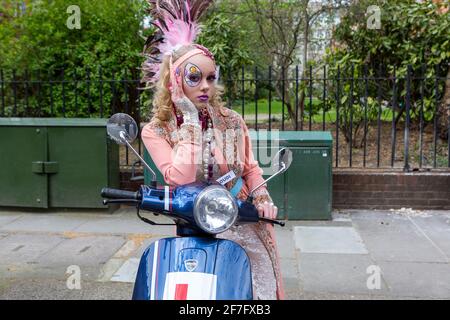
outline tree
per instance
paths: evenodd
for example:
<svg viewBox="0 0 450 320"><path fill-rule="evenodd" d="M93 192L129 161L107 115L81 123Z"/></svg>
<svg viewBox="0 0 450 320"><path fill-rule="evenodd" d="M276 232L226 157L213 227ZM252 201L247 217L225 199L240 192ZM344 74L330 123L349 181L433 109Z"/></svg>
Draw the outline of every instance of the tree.
<svg viewBox="0 0 450 320"><path fill-rule="evenodd" d="M450 96L450 81L440 84L441 89L436 98L433 79L437 76L450 78L450 23L448 7L444 7L444 2L427 0L420 2L412 0L386 1L361 0L353 3L348 9L335 31L336 46L331 50L326 60L335 70L337 65L343 66L349 62L356 64L357 69L363 65L368 66L370 75L376 75L384 77L392 77L395 69L397 78L405 78L410 64L414 72L419 75L425 68L428 81L425 85L425 96L428 103L424 112L434 113L432 101L440 99L437 115L439 120L438 125L438 130L442 139L447 139L448 135ZM377 5L381 10L381 21L379 29L372 29L367 27L367 8L372 5ZM420 87L413 82L411 91L413 100L420 95ZM405 87L399 95L405 99ZM402 114L404 107L398 115L397 122ZM387 88L382 94L389 94Z"/></svg>
<svg viewBox="0 0 450 320"><path fill-rule="evenodd" d="M218 10L227 14L233 18L235 28L245 29L246 36L244 45L251 46L250 58L260 67L273 66L272 72L275 83L274 88L280 98L284 96L289 116L295 127L295 107L291 99L294 89L284 82L292 70L293 65L299 62L300 48L303 48L301 62L304 73L306 69L311 32L317 20L325 13L334 12L345 1L327 0L320 3L307 0L294 0L290 1L276 0L254 0L236 1L228 0L219 2ZM304 84L301 88L300 106L303 111L305 92Z"/></svg>
<svg viewBox="0 0 450 320"><path fill-rule="evenodd" d="M284 85L284 80L288 72L289 68L293 63L301 32L302 23L299 12L299 3L296 1L284 1L272 0L268 1L246 0L245 2L250 11L250 16L256 23L258 30L259 39L262 43L263 47L272 58L272 62L273 70L276 82L275 89L280 97L284 96L286 101L285 103L289 114L292 120L295 121L295 110L290 101L289 95L288 86Z"/></svg>
<svg viewBox="0 0 450 320"><path fill-rule="evenodd" d="M103 79L111 78L114 69L116 79L125 77L139 80L140 74L137 68L140 64L144 40L140 35L144 13L145 3L140 0L112 1L104 0L80 0L75 3L79 11L80 29L71 27L70 22L77 10L70 11L73 1L66 0L50 1L34 1L25 10L22 15L17 15L13 0L8 0L0 2L0 10L3 14L0 21L0 67L9 70L16 69L19 78L28 70L30 75L41 71L41 76L52 80L71 79L86 79L88 74L92 77L97 74L99 66L103 68ZM76 114L82 116L98 113L98 104L92 103L88 108L79 110ZM61 115L62 97L55 95L55 115ZM87 95L79 94L79 106L85 106L89 104ZM118 108L123 108L123 102L113 102L111 96L102 97L111 103L119 103ZM98 90L92 85L91 97L98 99ZM75 97L67 95L66 100L67 105L73 105ZM135 93L137 84L129 83L129 93ZM48 113L49 100L44 100L44 114ZM78 89L82 92L87 83L82 83ZM130 109L135 107L135 95L130 100L133 104ZM35 92L29 92L31 100ZM124 90L119 90L118 95L123 94ZM105 114L111 105L105 107Z"/></svg>
<svg viewBox="0 0 450 320"><path fill-rule="evenodd" d="M324 1L320 3L315 2L308 0L302 0L301 3L301 19L303 22L303 37L302 68L303 66L302 78L306 78L307 69L308 61L308 56L310 41L311 32L313 28L315 22L320 18L326 13L329 13L330 20L334 19L334 13L348 5L348 1ZM304 111L305 97L305 88L303 85L300 95L299 103L302 115Z"/></svg>
<svg viewBox="0 0 450 320"><path fill-rule="evenodd" d="M217 65L220 66L220 77L224 83L233 75L238 74L241 67L253 63L250 57L251 50L245 43L246 35L246 31L240 28L236 28L231 19L221 12L212 11L202 23L203 29L197 42L208 48L213 53ZM227 83L226 88L230 97L235 97L237 88L230 83Z"/></svg>

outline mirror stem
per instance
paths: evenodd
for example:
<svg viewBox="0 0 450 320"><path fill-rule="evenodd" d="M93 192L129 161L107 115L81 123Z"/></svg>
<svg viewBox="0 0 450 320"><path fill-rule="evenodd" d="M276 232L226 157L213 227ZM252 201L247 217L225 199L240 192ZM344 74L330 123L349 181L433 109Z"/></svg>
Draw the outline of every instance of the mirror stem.
<svg viewBox="0 0 450 320"><path fill-rule="evenodd" d="M125 136L125 132L123 131L120 132L120 137L125 144L129 147L140 160L145 166L152 174L152 186L156 186L156 175L155 173L146 162L139 154L131 145L127 140Z"/></svg>
<svg viewBox="0 0 450 320"><path fill-rule="evenodd" d="M263 185L281 173L285 170L286 166L284 162L281 162L281 166L280 170L261 183L253 189L251 191L249 196L247 200L252 200L253 198L253 194L255 190L256 190Z"/></svg>

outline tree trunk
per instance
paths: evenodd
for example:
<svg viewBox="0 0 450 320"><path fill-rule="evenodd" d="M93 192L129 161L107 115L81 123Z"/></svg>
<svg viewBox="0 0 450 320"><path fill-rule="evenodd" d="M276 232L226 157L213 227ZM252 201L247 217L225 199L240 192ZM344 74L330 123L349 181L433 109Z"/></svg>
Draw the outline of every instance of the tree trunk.
<svg viewBox="0 0 450 320"><path fill-rule="evenodd" d="M291 121L295 129L295 110L294 110L290 101L290 97L289 90L288 86L285 85L284 90L284 104L287 108L289 114L291 118ZM280 80L282 81L277 81L276 84L275 89L279 97L282 98L283 96L283 87L282 82L285 78L285 76L281 74Z"/></svg>
<svg viewBox="0 0 450 320"><path fill-rule="evenodd" d="M308 53L309 29L309 18L307 12L306 12L303 18L305 22L303 36L303 47L302 68L303 68L301 78L304 79L306 78L307 70L307 65L306 67L308 56L307 58ZM305 88L301 90L300 95L299 101L300 109L300 122L304 121L303 120L305 100L306 93L305 95L306 86Z"/></svg>

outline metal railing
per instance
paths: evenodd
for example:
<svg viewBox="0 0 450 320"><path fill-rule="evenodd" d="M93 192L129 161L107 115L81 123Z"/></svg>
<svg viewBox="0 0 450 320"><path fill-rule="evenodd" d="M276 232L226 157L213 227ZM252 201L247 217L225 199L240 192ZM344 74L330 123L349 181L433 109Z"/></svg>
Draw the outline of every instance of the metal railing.
<svg viewBox="0 0 450 320"><path fill-rule="evenodd" d="M334 167L365 168L399 168L406 171L450 168L450 139L439 139L439 112L447 78L439 74L438 67L432 76L424 66L415 67L408 66L406 73L400 74L394 69L389 72L380 67L374 72L369 72L368 66L331 69L326 67L310 68L301 74L298 66L288 72L284 70L276 74L271 65L263 70L256 68L248 69L242 68L240 73L222 80L227 92L224 97L227 106L240 113L250 128L257 130L309 130L330 131L333 135ZM68 77L63 70L53 70L46 73L8 71L0 70L0 117L106 117L116 112L130 113L141 126L149 118L149 103L152 94L147 90L142 90L140 80L121 72L107 71L107 77L100 67L94 72L87 70L81 74ZM127 167L136 160L125 147L121 151L121 165ZM139 138L135 145L142 154L143 147Z"/></svg>

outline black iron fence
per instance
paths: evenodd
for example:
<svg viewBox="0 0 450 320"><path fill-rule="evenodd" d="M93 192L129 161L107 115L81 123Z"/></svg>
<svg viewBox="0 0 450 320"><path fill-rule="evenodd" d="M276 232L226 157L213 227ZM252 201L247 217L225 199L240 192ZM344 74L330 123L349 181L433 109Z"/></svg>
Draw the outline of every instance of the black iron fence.
<svg viewBox="0 0 450 320"><path fill-rule="evenodd" d="M450 107L443 102L449 93L450 83L445 70L423 66L392 69L380 67L375 69L363 66L309 68L302 72L297 66L289 70L274 70L271 66L263 70L256 68L242 68L240 73L221 80L226 90L224 100L227 106L239 112L252 130L317 130L330 131L334 139L334 166L358 168L401 168L406 171L450 168L450 143L448 138ZM24 72L0 70L0 88L1 92L0 117L107 117L116 112L125 112L133 116L141 126L148 121L151 113L151 92L143 89L136 72L99 70L83 70L69 75L63 70ZM121 151L121 166L131 166L137 159L124 147ZM139 139L136 144L142 155L143 147Z"/></svg>

